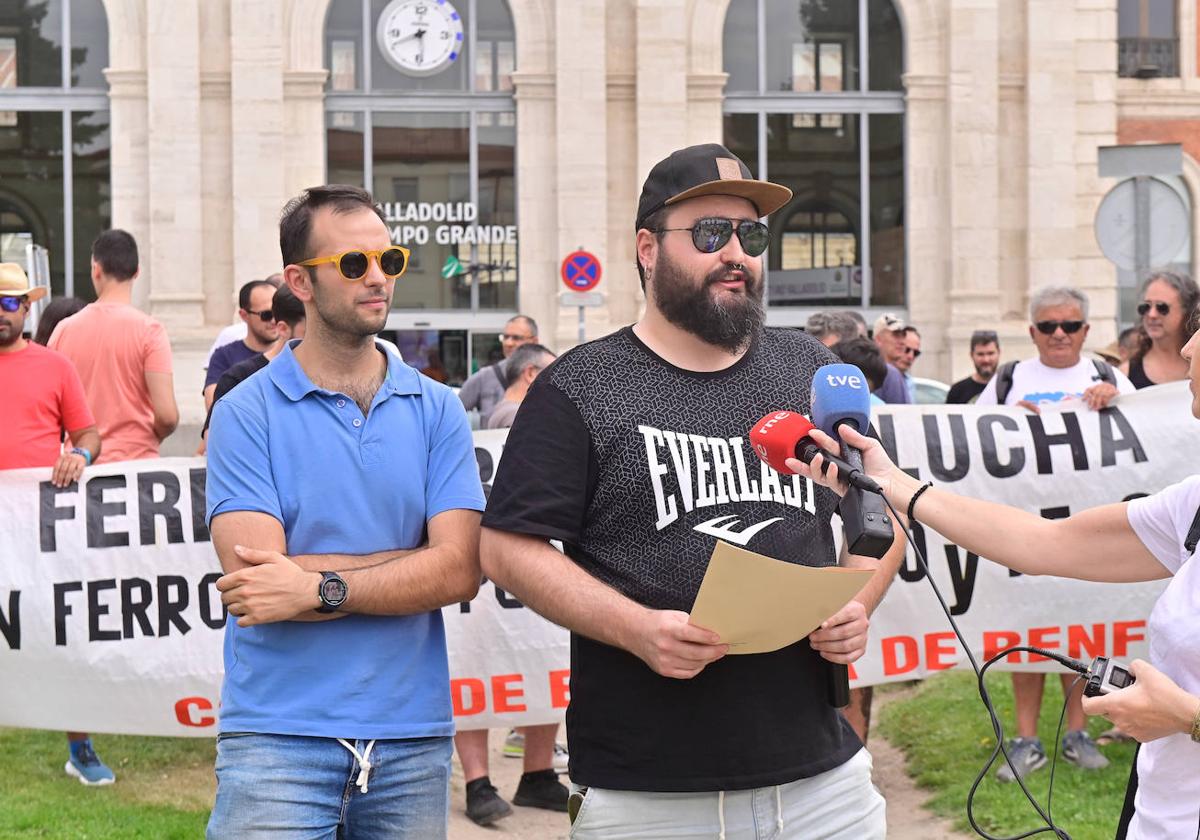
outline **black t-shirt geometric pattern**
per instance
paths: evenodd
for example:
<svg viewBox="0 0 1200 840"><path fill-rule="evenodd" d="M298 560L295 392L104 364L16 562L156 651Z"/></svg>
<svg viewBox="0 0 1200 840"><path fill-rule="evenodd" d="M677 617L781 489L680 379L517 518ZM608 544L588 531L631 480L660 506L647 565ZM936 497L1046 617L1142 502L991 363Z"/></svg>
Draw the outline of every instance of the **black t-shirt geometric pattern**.
<svg viewBox="0 0 1200 840"><path fill-rule="evenodd" d="M635 601L652 608L690 611L717 538L787 562L821 567L836 563L830 522L838 496L798 476L782 476L759 462L748 441L748 430L768 412L788 408L808 415L812 377L818 367L839 361L824 346L799 330L762 330L742 359L726 370L705 374L680 369L659 358L627 328L564 354L538 377L522 404L505 445L483 522L486 527L563 541L567 554L586 571ZM571 701L567 714L571 779L583 785L626 790L671 791L737 790L785 783L826 771L848 760L862 746L839 714L826 703L826 662L803 641L770 654L725 656L688 681L661 677L628 652L571 634Z"/></svg>

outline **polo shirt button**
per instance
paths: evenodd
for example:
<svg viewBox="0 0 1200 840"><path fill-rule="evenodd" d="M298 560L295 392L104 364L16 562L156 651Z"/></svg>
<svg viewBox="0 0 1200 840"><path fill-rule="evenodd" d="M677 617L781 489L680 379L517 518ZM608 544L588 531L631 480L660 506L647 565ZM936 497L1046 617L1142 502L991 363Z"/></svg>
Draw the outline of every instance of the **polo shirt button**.
<svg viewBox="0 0 1200 840"><path fill-rule="evenodd" d="M358 426L359 428L362 424L362 420L357 418L353 420L353 426L357 428Z"/></svg>
<svg viewBox="0 0 1200 840"><path fill-rule="evenodd" d="M338 408L343 408L345 405L346 401L343 399L339 399L336 404Z"/></svg>

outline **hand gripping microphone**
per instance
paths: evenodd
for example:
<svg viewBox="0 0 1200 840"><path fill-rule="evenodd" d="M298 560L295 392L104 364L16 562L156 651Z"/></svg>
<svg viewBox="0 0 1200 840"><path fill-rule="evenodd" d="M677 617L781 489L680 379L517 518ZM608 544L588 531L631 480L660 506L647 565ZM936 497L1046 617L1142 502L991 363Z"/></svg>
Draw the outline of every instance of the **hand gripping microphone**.
<svg viewBox="0 0 1200 840"><path fill-rule="evenodd" d="M840 439L840 428L845 425L865 435L869 425L870 396L865 377L856 366L845 364L832 364L821 367L814 377L812 388L811 411L814 424L824 432L840 442L842 459L855 471L863 470L861 452ZM894 538L893 527L882 499L876 496L867 496L852 489L843 498L840 511L846 530L847 545L850 552L858 555L881 558L891 546ZM878 493L878 485L864 476L874 486L868 487L860 481L853 486Z"/></svg>
<svg viewBox="0 0 1200 840"><path fill-rule="evenodd" d="M841 455L853 469L862 470L863 465L861 452L840 439L840 428L844 425L864 434L868 431L870 415L870 394L865 375L856 366L845 364L831 364L820 367L814 376L811 395L811 415L815 426L841 443ZM893 525L881 496L853 486L843 497L839 510L844 525L847 550L856 555L881 558L892 545L894 538ZM841 708L849 704L849 689L846 665L830 663L829 704Z"/></svg>
<svg viewBox="0 0 1200 840"><path fill-rule="evenodd" d="M861 465L857 468L842 458L820 448L808 435L816 428L805 416L789 411L779 411L766 415L757 422L749 434L751 444L761 460L783 475L795 474L785 464L786 459L795 458L808 465L819 453L824 459L821 470L823 475L830 464L837 465L840 479L848 485L876 493L881 492L878 484L862 472Z"/></svg>

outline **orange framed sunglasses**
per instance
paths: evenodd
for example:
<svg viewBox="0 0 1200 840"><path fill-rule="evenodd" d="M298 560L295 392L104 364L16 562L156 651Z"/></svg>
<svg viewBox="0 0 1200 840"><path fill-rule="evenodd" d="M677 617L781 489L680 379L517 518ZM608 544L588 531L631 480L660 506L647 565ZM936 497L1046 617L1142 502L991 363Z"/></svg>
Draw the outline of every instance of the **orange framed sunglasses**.
<svg viewBox="0 0 1200 840"><path fill-rule="evenodd" d="M409 262L411 250L398 246L380 250L352 250L333 255L314 258L297 263L302 266L316 266L328 263L334 263L339 272L346 280L355 281L363 278L369 269L371 258L377 262L383 275L389 280L394 280L404 274Z"/></svg>

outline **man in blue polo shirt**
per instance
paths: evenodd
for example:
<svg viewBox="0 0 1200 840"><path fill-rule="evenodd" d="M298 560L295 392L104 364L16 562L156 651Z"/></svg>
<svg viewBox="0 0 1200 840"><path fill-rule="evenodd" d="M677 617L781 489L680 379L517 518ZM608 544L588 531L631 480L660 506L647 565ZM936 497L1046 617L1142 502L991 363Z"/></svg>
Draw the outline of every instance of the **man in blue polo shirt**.
<svg viewBox="0 0 1200 840"><path fill-rule="evenodd" d="M279 228L285 281L306 307L307 335L224 397L214 408L209 438L207 512L215 548L226 573L217 583L231 616L225 635L225 672L216 767L218 789L207 837L437 838L446 835L452 723L447 656L440 607L472 598L480 582L478 555L479 521L484 502L465 411L449 389L421 375L375 343L385 323L395 284L407 264L407 250L395 247L370 194L354 186L312 187L285 207Z"/></svg>

